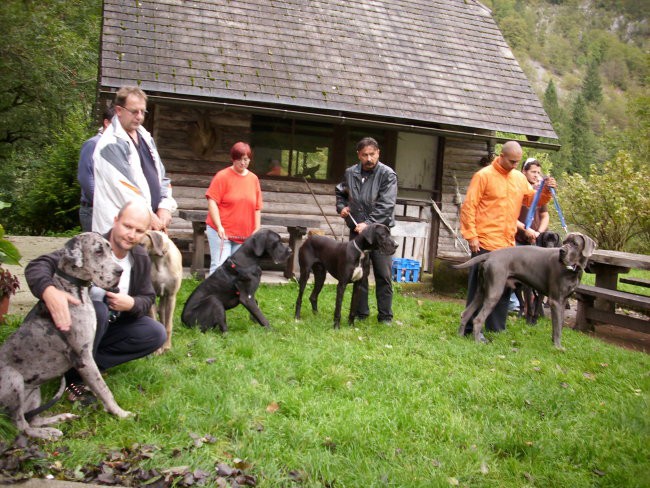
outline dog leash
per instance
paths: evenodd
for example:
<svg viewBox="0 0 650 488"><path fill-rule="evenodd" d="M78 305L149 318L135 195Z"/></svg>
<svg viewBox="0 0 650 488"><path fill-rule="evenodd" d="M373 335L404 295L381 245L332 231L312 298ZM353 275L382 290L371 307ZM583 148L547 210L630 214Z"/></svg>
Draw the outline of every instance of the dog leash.
<svg viewBox="0 0 650 488"><path fill-rule="evenodd" d="M226 236L226 238L224 239L220 239L220 243L219 258L218 256L219 261L221 261L221 257L223 252L225 239L226 240L230 240L231 241L234 239L236 239L244 241L248 238L247 237L239 236Z"/></svg>
<svg viewBox="0 0 650 488"><path fill-rule="evenodd" d="M66 380L64 375L61 378L59 390L57 392L49 401L42 405L29 411L24 413L25 419L29 422L32 418L41 413L49 409L61 399L65 391L66 387Z"/></svg>

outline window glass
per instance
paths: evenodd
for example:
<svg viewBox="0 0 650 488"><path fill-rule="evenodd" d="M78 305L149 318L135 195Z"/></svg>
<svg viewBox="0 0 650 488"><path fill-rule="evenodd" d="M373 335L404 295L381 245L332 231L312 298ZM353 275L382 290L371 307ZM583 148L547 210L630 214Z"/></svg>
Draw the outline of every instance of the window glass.
<svg viewBox="0 0 650 488"><path fill-rule="evenodd" d="M252 126L252 144L254 152L255 166L255 172L260 175L299 177L306 177L311 179L324 180L330 176L332 155L331 150L333 143L333 132L331 124L325 124L307 121L300 121L268 117L254 116Z"/></svg>

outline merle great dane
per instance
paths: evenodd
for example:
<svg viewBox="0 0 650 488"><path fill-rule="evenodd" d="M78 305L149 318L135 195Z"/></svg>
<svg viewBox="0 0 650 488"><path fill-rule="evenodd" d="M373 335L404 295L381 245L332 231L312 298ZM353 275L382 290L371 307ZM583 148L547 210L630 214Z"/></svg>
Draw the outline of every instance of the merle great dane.
<svg viewBox="0 0 650 488"><path fill-rule="evenodd" d="M299 291L295 308L295 318L300 320L303 293L312 270L315 278L314 287L309 298L313 312L317 313L317 301L328 271L338 281L334 315L334 328L340 328L342 301L346 286L350 282L354 282L349 319L350 324L354 324L354 312L356 305L358 286L364 273L369 273L369 260L365 256L365 252L375 250L392 256L397 248L395 241L391 238L390 231L387 226L380 224L371 224L353 239L348 242L340 242L324 236L312 235L308 237L301 247L299 253L300 276L299 281Z"/></svg>
<svg viewBox="0 0 650 488"><path fill-rule="evenodd" d="M86 384L103 404L106 411L120 417L126 417L132 414L119 407L101 375L92 356L93 343L96 327L96 314L88 292L91 282L100 287L111 290L117 286L122 270L111 258L111 248L107 240L97 233L87 232L74 237L66 243L53 280L56 287L77 297L82 302L78 305L70 305L72 325L69 331L63 332L56 328L44 303L40 300L28 314L19 329L5 341L0 350L0 404L8 413L18 430L31 437L50 439L60 437L63 432L48 425L78 417L68 413L45 418L37 415L44 409L41 405L40 385L49 380L61 376L71 368L76 368ZM57 395L60 399L65 387L65 381L62 377L61 387Z"/></svg>
<svg viewBox="0 0 650 488"><path fill-rule="evenodd" d="M480 342L484 322L496 305L507 286L514 288L515 283L523 283L548 296L552 314L552 339L556 348L561 349L561 337L566 300L579 283L583 272L596 246L594 241L588 236L578 233L570 233L565 238L560 248L545 248L534 246L521 246L501 249L477 256L454 268L465 268L481 263L479 278L479 286L475 297L462 313L459 334L464 335L466 322L480 309L473 321L473 333L476 341Z"/></svg>
<svg viewBox="0 0 650 488"><path fill-rule="evenodd" d="M182 323L190 327L198 325L203 332L218 325L222 332L227 332L226 311L241 303L261 326L268 327L269 323L255 300L255 293L260 283L262 271L258 261L265 256L270 256L276 264L286 261L291 255L291 249L283 244L279 235L269 229L262 229L251 235L241 247L195 289L186 302L182 314Z"/></svg>

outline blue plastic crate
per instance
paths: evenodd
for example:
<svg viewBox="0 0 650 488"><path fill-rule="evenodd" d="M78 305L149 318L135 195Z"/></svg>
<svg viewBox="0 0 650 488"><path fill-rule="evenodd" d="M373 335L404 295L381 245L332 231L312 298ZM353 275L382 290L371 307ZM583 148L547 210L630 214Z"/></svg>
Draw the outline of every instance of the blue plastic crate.
<svg viewBox="0 0 650 488"><path fill-rule="evenodd" d="M415 282L419 281L420 263L416 260L401 258L393 258L392 263L392 280L400 282Z"/></svg>

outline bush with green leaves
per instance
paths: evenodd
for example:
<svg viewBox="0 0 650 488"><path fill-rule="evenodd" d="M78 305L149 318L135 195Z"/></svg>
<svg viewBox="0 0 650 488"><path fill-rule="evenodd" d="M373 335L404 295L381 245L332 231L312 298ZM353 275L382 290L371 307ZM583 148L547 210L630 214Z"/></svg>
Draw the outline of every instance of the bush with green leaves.
<svg viewBox="0 0 650 488"><path fill-rule="evenodd" d="M628 153L620 151L614 160L606 162L601 166L591 165L591 175L587 180L580 174L565 176L560 189L564 210L570 227L578 228L596 240L600 249L623 250L650 253L650 180L647 173L634 164Z"/></svg>

